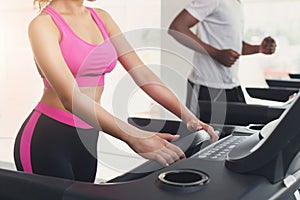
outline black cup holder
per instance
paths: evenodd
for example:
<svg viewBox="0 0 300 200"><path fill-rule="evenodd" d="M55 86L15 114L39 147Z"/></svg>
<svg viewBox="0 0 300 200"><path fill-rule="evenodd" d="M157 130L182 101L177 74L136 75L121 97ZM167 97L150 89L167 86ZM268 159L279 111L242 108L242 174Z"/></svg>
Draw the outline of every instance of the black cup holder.
<svg viewBox="0 0 300 200"><path fill-rule="evenodd" d="M209 179L208 175L202 172L196 170L186 169L181 169L179 170L173 170L164 172L160 174L159 175L157 181L157 186L162 189L165 190L172 192L180 192L187 193L196 191L200 189L206 184L208 183Z"/></svg>

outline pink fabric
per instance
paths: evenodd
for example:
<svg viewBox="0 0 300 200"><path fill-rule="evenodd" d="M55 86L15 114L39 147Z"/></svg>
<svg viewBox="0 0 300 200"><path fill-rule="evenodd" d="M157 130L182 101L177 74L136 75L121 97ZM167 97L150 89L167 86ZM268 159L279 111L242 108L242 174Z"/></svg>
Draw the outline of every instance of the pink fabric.
<svg viewBox="0 0 300 200"><path fill-rule="evenodd" d="M104 85L104 75L112 71L116 65L117 61L117 54L115 49L109 38L106 28L104 24L95 11L91 8L87 8L90 12L94 20L97 24L101 32L104 39L103 43L97 45L86 42L73 32L73 31L63 18L55 9L49 5L43 9L43 13L44 12L50 15L57 26L60 32L61 37L60 44L61 51L66 63L76 80L79 86L95 86ZM45 78L44 80L44 84L46 88L51 87Z"/></svg>
<svg viewBox="0 0 300 200"><path fill-rule="evenodd" d="M94 128L76 116L72 114L59 109L49 105L43 102L39 102L35 109L35 110L40 112L47 116L60 122L74 127L85 129L89 129Z"/></svg>
<svg viewBox="0 0 300 200"><path fill-rule="evenodd" d="M23 133L20 144L20 158L23 168L24 171L30 173L32 173L31 156L30 151L31 141L33 134L35 126L41 114L42 113L36 112L34 112L31 117L26 126Z"/></svg>
<svg viewBox="0 0 300 200"><path fill-rule="evenodd" d="M41 114L43 114L62 123L75 127L81 128L84 129L89 129L94 128L88 124L72 114L51 106L45 103L41 102L39 102L24 129L21 140L20 145L20 158L23 168L24 172L32 173L31 156L30 150L31 148L31 142L35 127Z"/></svg>

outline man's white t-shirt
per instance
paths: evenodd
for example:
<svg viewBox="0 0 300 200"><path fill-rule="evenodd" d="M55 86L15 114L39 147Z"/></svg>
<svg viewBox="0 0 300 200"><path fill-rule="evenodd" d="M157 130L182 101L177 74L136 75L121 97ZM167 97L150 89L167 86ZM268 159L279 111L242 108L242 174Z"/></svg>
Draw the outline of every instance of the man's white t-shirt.
<svg viewBox="0 0 300 200"><path fill-rule="evenodd" d="M240 0L194 0L184 8L200 22L197 25L197 36L204 42L220 50L225 49L232 49L241 54L242 48L244 22L243 9ZM239 85L238 72L238 59L235 64L229 68L216 61L208 55L202 54L204 53L195 52L193 62L194 66L189 78L192 82L209 87L230 89Z"/></svg>

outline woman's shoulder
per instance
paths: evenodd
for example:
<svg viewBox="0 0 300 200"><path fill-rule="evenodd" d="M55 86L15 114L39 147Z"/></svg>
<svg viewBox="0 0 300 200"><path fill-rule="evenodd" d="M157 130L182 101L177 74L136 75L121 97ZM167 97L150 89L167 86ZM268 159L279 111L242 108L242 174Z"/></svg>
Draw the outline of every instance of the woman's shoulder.
<svg viewBox="0 0 300 200"><path fill-rule="evenodd" d="M93 9L96 13L101 19L105 24L110 22L112 19L111 15L106 10L98 8L93 8Z"/></svg>
<svg viewBox="0 0 300 200"><path fill-rule="evenodd" d="M39 14L30 21L28 28L29 35L34 34L34 35L40 33L41 31L45 34L46 32L47 36L49 34L54 34L58 36L59 36L59 32L57 28L50 15L42 12Z"/></svg>
<svg viewBox="0 0 300 200"><path fill-rule="evenodd" d="M53 25L53 20L52 22L51 16L50 16L47 14L42 12L40 13L31 20L29 24L29 28L42 27L48 27Z"/></svg>

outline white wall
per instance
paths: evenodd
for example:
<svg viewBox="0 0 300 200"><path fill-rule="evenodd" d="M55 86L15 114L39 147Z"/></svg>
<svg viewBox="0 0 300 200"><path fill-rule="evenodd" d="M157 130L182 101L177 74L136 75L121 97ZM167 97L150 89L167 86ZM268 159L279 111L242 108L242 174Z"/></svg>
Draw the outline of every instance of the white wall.
<svg viewBox="0 0 300 200"><path fill-rule="evenodd" d="M162 64L167 67L162 67L162 78L167 85L171 87L171 88L176 94L183 103L185 103L186 93L186 82L188 75L192 69L192 65L193 51L187 48L180 44L164 32L165 38L162 42L162 48L163 48L161 60ZM186 4L187 4L192 0L177 0L175 4L173 0L162 0L161 19L161 25L163 29L167 30L173 20L179 13L179 12L183 10ZM171 117L172 115L168 112L167 116Z"/></svg>
<svg viewBox="0 0 300 200"><path fill-rule="evenodd" d="M41 95L42 87L39 77L34 67L31 53L27 37L27 25L35 13L32 8L32 3L19 0L15 1L8 1L0 7L0 25L1 29L0 34L0 93L0 144L1 149L0 154L0 160L12 162L12 142L17 132L20 127L21 123L31 110L38 100Z"/></svg>

